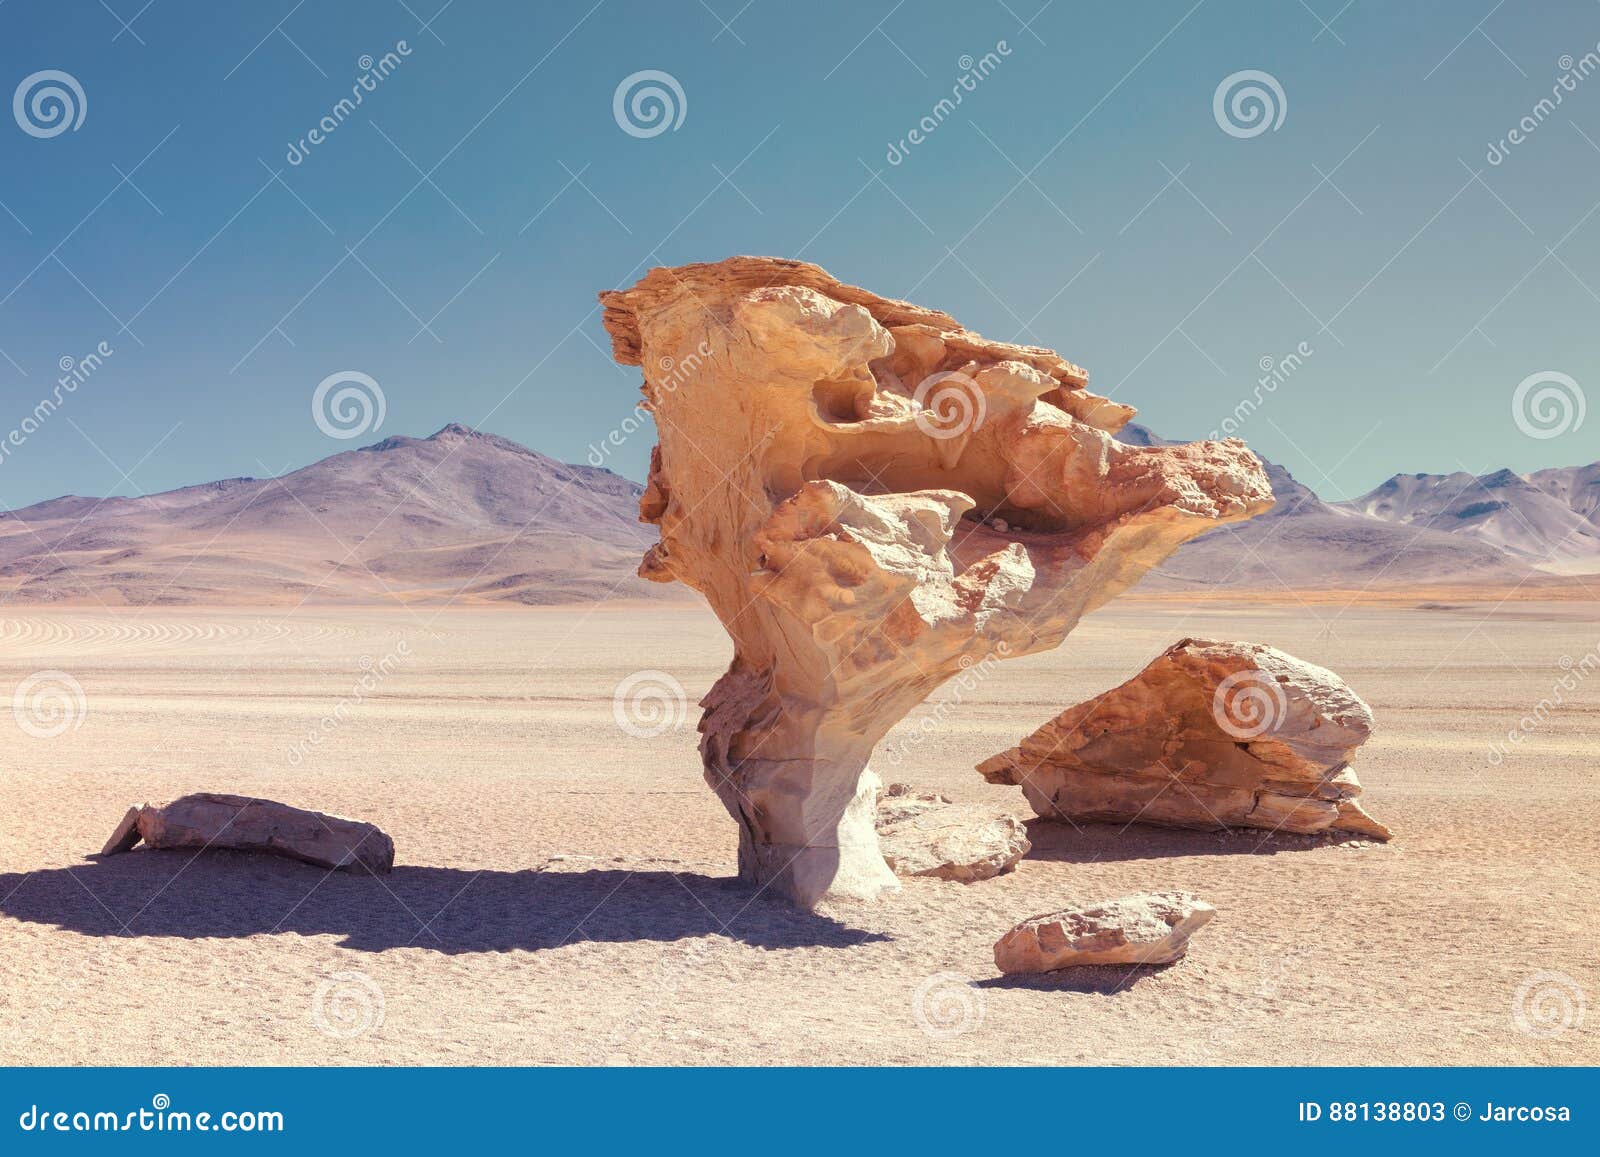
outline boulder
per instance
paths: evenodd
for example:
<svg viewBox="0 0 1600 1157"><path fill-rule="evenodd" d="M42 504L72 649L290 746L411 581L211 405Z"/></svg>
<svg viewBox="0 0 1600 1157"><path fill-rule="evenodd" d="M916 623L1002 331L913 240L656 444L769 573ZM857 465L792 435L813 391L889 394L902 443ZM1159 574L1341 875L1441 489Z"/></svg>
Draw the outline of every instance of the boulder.
<svg viewBox="0 0 1600 1157"><path fill-rule="evenodd" d="M1039 973L1067 967L1095 965L1154 965L1174 962L1186 954L1189 937L1213 918L1216 909L1186 892L1166 892L1138 895L1034 917L1016 926L997 942L994 949L995 963L1002 973Z"/></svg>
<svg viewBox="0 0 1600 1157"><path fill-rule="evenodd" d="M706 780L738 825L740 875L811 907L825 900L867 899L898 884L881 854L875 824L879 781L867 766L872 749L900 719L948 679L1057 646L1085 613L1117 596L1191 537L1270 509L1273 496L1259 461L1237 440L1136 448L1113 438L1135 411L1087 391L1087 372L1050 350L987 340L943 313L842 283L813 264L736 256L718 263L653 269L634 286L600 294L615 360L642 368L644 401L659 433L639 514L661 534L639 567L647 580L683 583L702 594L733 640L733 663L704 698L700 750Z"/></svg>
<svg viewBox="0 0 1600 1157"><path fill-rule="evenodd" d="M1390 829L1368 816L1358 801L1362 789L1349 763L1374 728L1372 710L1333 672L1260 644L1185 639L1174 645L1126 683L1063 712L1015 746L977 766L989 782L1018 784L1038 816L1062 822L1138 823L1203 829L1256 828L1294 833L1343 832L1387 841Z"/></svg>
<svg viewBox="0 0 1600 1157"><path fill-rule="evenodd" d="M160 805L145 805L129 809L100 854L126 853L142 841L156 849L223 849L264 852L299 860L325 868L360 873L387 873L393 868L394 846L390 837L372 824L324 814L258 798L216 793L197 793Z"/></svg>
<svg viewBox="0 0 1600 1157"><path fill-rule="evenodd" d="M986 879L1011 871L1031 847L1023 823L1015 817L976 806L955 804L939 793L919 793L905 784L891 784L880 798L876 825L883 856L890 869L898 876L923 876L968 883Z"/></svg>

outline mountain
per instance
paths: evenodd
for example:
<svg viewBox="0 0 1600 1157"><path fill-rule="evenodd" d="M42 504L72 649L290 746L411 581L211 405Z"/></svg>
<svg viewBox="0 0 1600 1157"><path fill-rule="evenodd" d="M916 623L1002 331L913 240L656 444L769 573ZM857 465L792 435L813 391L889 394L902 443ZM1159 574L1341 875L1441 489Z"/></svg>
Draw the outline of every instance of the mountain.
<svg viewBox="0 0 1600 1157"><path fill-rule="evenodd" d="M128 604L441 601L551 603L663 596L669 589L637 578L633 569L656 534L636 521L639 485L603 469L565 464L500 437L452 424L426 439L395 436L272 479L234 478L136 498L64 497L0 514L0 601Z"/></svg>
<svg viewBox="0 0 1600 1157"><path fill-rule="evenodd" d="M1430 526L1409 526L1369 514L1351 504L1328 504L1281 466L1262 459L1277 503L1274 509L1245 523L1226 526L1191 541L1143 581L1142 589L1155 590L1356 588L1445 583L1515 583L1538 576L1532 565L1495 544ZM1174 444L1133 422L1117 436L1133 446Z"/></svg>
<svg viewBox="0 0 1600 1157"><path fill-rule="evenodd" d="M1588 466L1546 469L1524 476L1505 469L1478 477L1465 473L1396 475L1366 495L1338 505L1351 511L1402 526L1427 528L1481 541L1541 569L1567 573L1600 572L1600 462Z"/></svg>
<svg viewBox="0 0 1600 1157"><path fill-rule="evenodd" d="M506 439L452 424L428 438L391 437L272 479L233 478L135 498L66 496L0 515L0 604L70 602L87 605L441 602L551 604L609 599L693 597L682 587L640 581L634 567L656 533L636 520L641 487L607 470L562 463ZM1145 579L1140 589L1158 591L1353 589L1446 584L1515 584L1600 568L1600 464L1519 474L1398 475L1362 498L1330 504L1276 463L1264 463L1278 506L1261 517L1196 538ZM1134 446L1173 444L1132 423L1118 437Z"/></svg>

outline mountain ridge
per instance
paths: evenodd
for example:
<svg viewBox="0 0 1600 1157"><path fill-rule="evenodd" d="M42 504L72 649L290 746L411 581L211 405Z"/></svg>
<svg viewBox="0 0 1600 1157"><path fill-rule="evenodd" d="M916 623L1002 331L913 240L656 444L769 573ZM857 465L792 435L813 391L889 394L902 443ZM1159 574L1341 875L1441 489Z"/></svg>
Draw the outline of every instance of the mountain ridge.
<svg viewBox="0 0 1600 1157"><path fill-rule="evenodd" d="M339 452L275 478L234 477L136 497L89 498L70 494L0 514L0 597L15 602L100 601L110 604L389 600L548 603L587 601L610 589L618 598L660 598L671 594L634 576L637 559L656 537L636 521L640 485L604 468L564 463L502 437L452 422L426 438L398 435Z"/></svg>
<svg viewBox="0 0 1600 1157"><path fill-rule="evenodd" d="M1362 498L1328 503L1279 464L1261 459L1279 505L1246 523L1215 530L1190 542L1144 581L1143 590L1177 590L1395 586L1407 584L1518 584L1600 568L1600 534L1596 535L1593 552L1575 551L1572 558L1555 557L1548 543L1542 554L1537 536L1528 536L1518 551L1509 535L1465 533L1472 527L1440 517L1400 518L1372 498L1399 479L1426 475L1397 475ZM1600 519L1600 486L1589 504L1589 480L1600 481L1599 463L1588 466L1542 469L1548 491L1571 491L1585 502L1592 518ZM1460 490L1513 489L1530 478L1502 468L1480 477L1461 474ZM1132 422L1118 437L1132 445L1175 444ZM1472 517L1490 517L1490 512L1478 511Z"/></svg>
<svg viewBox="0 0 1600 1157"><path fill-rule="evenodd" d="M441 602L545 604L691 597L685 588L642 581L635 573L640 556L657 538L637 520L640 485L604 467L566 463L498 435L453 422L424 438L399 433L334 454L274 478L230 477L137 497L64 495L0 514L0 603L101 603L108 605ZM1397 474L1359 498L1328 503L1279 464L1262 460L1278 505L1256 519L1195 538L1143 581L1140 589L1154 591L1301 590L1457 583L1515 585L1600 569L1600 465L1548 468L1523 475L1503 468L1483 475ZM1118 437L1133 446L1176 444L1132 422Z"/></svg>

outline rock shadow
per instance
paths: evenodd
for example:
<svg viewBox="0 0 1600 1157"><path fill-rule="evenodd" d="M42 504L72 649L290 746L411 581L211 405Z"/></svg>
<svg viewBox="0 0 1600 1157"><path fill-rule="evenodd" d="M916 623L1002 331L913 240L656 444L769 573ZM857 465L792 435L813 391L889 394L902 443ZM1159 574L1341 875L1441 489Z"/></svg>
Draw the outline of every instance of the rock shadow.
<svg viewBox="0 0 1600 1157"><path fill-rule="evenodd" d="M1074 992L1112 995L1132 989L1136 985L1173 967L1179 962L1160 965L1103 965L1072 967L1044 973L1003 975L974 981L974 986L982 988L1028 990L1046 992Z"/></svg>
<svg viewBox="0 0 1600 1157"><path fill-rule="evenodd" d="M1024 859L1068 863L1113 862L1198 856L1239 855L1269 856L1361 841L1368 838L1348 833L1305 835L1250 829L1222 831L1170 828L1138 824L1063 823L1035 818L1026 822L1031 849Z"/></svg>
<svg viewBox="0 0 1600 1157"><path fill-rule="evenodd" d="M614 868L506 871L400 865L387 876L356 876L269 857L222 851L200 853L145 850L70 866L0 875L0 915L99 937L230 938L278 934L339 935L345 948L376 952L407 946L450 954L552 949L584 940L606 942L665 941L721 934L763 948L846 948L888 937L796 908L783 897L758 891L734 877L712 877L697 872Z"/></svg>

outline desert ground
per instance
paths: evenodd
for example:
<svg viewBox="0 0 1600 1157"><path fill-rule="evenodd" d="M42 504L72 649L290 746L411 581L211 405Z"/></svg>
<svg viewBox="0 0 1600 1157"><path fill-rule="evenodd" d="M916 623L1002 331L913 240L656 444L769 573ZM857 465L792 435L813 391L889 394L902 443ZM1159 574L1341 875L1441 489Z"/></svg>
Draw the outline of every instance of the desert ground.
<svg viewBox="0 0 1600 1157"><path fill-rule="evenodd" d="M1599 1062L1600 671L1545 709L1525 741L1497 764L1490 749L1600 645L1600 617L1592 602L1190 603L1126 599L1088 618L1059 651L1003 664L924 735L914 713L878 751L880 776L1028 815L1018 789L986 785L972 768L1064 707L1121 682L1180 636L1263 641L1336 670L1375 707L1379 729L1356 763L1369 810L1398 833L1390 845L1313 838L1030 823L1033 850L1013 874L972 885L913 879L887 901L808 915L734 880L735 827L700 778L693 704L725 666L730 649L712 616L693 606L444 609L22 609L0 616L0 692L43 672L67 672L83 690L81 709L56 736L0 712L0 1064L530 1064L1593 1064ZM92 859L128 805L203 790L254 794L379 823L398 845L393 875L362 878L255 855L149 851ZM1001 978L990 948L1015 921L1070 904L1171 887L1192 890L1220 910L1177 965ZM642 668L670 673L688 693L687 710L653 738L627 734L612 715L617 684Z"/></svg>

